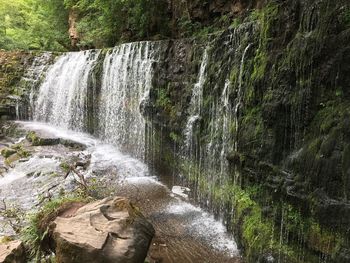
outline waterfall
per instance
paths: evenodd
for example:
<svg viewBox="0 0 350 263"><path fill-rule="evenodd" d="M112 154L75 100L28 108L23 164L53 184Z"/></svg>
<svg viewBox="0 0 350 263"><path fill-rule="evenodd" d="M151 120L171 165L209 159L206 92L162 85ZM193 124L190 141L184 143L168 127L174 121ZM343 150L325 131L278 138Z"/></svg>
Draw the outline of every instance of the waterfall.
<svg viewBox="0 0 350 263"><path fill-rule="evenodd" d="M44 121L68 129L72 129L80 131L84 131L86 126L87 104L87 93L89 76L99 55L99 51L92 50L81 52L73 52L62 55L48 71L45 79L40 88L37 98L36 104L34 108L34 119L37 121Z"/></svg>
<svg viewBox="0 0 350 263"><path fill-rule="evenodd" d="M148 99L152 83L153 69L153 63L158 60L157 42L139 42L121 45L109 50L102 61L100 57L102 56L101 51L95 50L68 53L59 57L49 70L38 92L34 110L34 120L46 122L67 129L72 129L78 131L89 131L89 124L92 117L94 124L94 133L104 141L118 146L121 150L139 158L144 158L145 142L145 121L140 112L140 105ZM103 62L101 76L101 84L95 83L93 77L99 61ZM90 111L92 102L94 111ZM91 88L98 91L91 92Z"/></svg>
<svg viewBox="0 0 350 263"><path fill-rule="evenodd" d="M204 52L197 81L194 86L190 104L189 109L189 116L184 133L185 137L185 149L187 153L191 153L191 149L193 144L193 128L196 122L200 118L203 96L203 88L206 78L206 71L208 63L208 46Z"/></svg>
<svg viewBox="0 0 350 263"><path fill-rule="evenodd" d="M234 149L237 153L238 149L238 147L237 143L238 139L237 137L239 132L239 121L238 123L239 117L239 112L240 108L242 105L242 92L243 78L245 61L246 55L249 49L252 45L251 43L249 44L248 44L243 53L240 65L239 80L239 84L237 96L235 109L234 112L235 127L236 133L236 138L234 144Z"/></svg>
<svg viewBox="0 0 350 263"><path fill-rule="evenodd" d="M229 80L225 80L225 84L221 98L221 102L222 110L221 108L222 122L222 143L220 157L220 174L223 175L226 171L227 165L227 161L226 157L228 149L227 149L230 142L230 133L231 111L231 107L229 99L230 91L231 84Z"/></svg>
<svg viewBox="0 0 350 263"><path fill-rule="evenodd" d="M108 143L112 143L119 146L123 150L133 155L134 157L143 158L145 149L145 121L140 112L140 106L144 101L148 99L152 82L153 70L153 64L157 59L157 54L156 43L152 42L140 42L127 44L116 47L107 54L104 61L103 70L100 104L98 116L99 120L98 136Z"/></svg>
<svg viewBox="0 0 350 263"><path fill-rule="evenodd" d="M184 139L182 157L184 169L195 190L195 197L218 215L226 211L225 203L218 200L217 192L220 186L238 182L238 173L230 174L231 169L228 157L238 149L237 140L239 129L239 121L245 90L244 82L245 66L249 50L253 45L253 37L257 29L255 23L246 23L232 31L229 35L225 34L211 42L211 48L205 50L196 82L193 87L187 123L183 131ZM200 139L196 131L196 124L202 116L207 121L201 127ZM212 60L217 63L207 63ZM207 98L204 102L203 97Z"/></svg>

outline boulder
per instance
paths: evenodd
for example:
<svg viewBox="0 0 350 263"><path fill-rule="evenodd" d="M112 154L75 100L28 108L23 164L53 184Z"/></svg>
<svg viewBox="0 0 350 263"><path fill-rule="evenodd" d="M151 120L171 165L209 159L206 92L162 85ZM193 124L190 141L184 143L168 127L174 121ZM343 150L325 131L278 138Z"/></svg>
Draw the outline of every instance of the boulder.
<svg viewBox="0 0 350 263"><path fill-rule="evenodd" d="M48 146L57 145L60 143L60 139L58 138L52 138L45 134L37 134L36 132L32 132L32 131L28 133L26 137L28 141L32 143L33 146Z"/></svg>
<svg viewBox="0 0 350 263"><path fill-rule="evenodd" d="M115 198L108 198L82 206L74 206L74 203L62 212L56 218L50 225L51 236L56 254L56 261L59 263L107 263L111 262L128 263L136 263L143 262L147 255L150 244L155 232L152 226L134 206L126 198L117 197Z"/></svg>
<svg viewBox="0 0 350 263"><path fill-rule="evenodd" d="M0 263L24 263L26 262L25 251L23 245L21 241L16 240L14 241L9 241L1 243L0 244Z"/></svg>

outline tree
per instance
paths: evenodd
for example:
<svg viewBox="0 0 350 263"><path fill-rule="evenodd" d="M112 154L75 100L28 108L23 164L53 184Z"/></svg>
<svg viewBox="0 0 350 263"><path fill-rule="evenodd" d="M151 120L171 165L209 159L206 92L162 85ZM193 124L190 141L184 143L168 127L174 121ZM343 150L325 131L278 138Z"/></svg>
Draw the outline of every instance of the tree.
<svg viewBox="0 0 350 263"><path fill-rule="evenodd" d="M49 1L41 0L13 0L9 1L5 0L0 0L0 19L1 23L0 34L0 49L36 49L59 50L65 50L69 47L67 10L64 7L62 0L53 0Z"/></svg>

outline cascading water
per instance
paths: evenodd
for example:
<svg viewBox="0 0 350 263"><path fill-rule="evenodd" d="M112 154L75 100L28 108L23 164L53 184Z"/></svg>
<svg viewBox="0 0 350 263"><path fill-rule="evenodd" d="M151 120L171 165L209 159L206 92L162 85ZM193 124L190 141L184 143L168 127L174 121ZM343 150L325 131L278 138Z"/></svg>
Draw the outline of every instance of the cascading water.
<svg viewBox="0 0 350 263"><path fill-rule="evenodd" d="M193 127L197 121L200 117L203 98L203 88L206 78L206 71L208 63L208 46L204 52L197 81L194 86L190 104L189 111L189 118L187 122L184 134L185 136L185 151L191 155L191 150L193 143Z"/></svg>
<svg viewBox="0 0 350 263"><path fill-rule="evenodd" d="M140 112L140 105L148 99L152 81L153 63L158 59L157 42L139 42L121 45L108 52L104 58L101 82L101 87L97 87L98 95L92 92L90 85L92 81L91 76L100 55L100 51L95 50L65 54L58 59L48 72L45 80L40 88L34 112L34 120L48 122L54 125L79 131L87 131L91 113L96 123L95 134L105 142L117 145L121 150L139 158L144 158L145 142L145 122ZM89 107L91 100L97 110L93 113Z"/></svg>
<svg viewBox="0 0 350 263"><path fill-rule="evenodd" d="M106 142L118 145L122 150L131 154L135 157L143 158L145 150L145 121L140 112L140 107L148 98L152 82L153 64L157 59L158 54L157 49L157 43L153 42L139 42L135 43L126 44L116 47L107 54L104 61L100 102L98 117L99 119L98 136Z"/></svg>
<svg viewBox="0 0 350 263"><path fill-rule="evenodd" d="M248 51L252 46L253 36L256 31L256 25L252 23L247 23L233 30L230 35L224 35L211 43L211 48L206 50L202 62L198 79L193 88L191 102L189 109L190 115L183 133L185 138L184 143L184 153L182 158L189 168L187 172L195 190L195 197L210 208L214 209L220 214L225 212L225 204L218 200L215 200L215 207L211 206L214 196L219 199L215 192L219 186L236 183L238 179L234 176L233 180L229 174L229 165L228 156L233 152L238 150L236 142L239 131L239 120L244 92L244 81L245 65L247 58ZM206 126L199 133L195 124L200 117L208 121L202 125ZM218 61L221 63L216 65L208 64L208 60ZM203 97L207 98L205 104L202 99ZM196 144L197 141L201 141L201 144ZM225 54L224 59L221 54ZM207 183L201 185L201 182ZM202 143L204 139L206 143Z"/></svg>
<svg viewBox="0 0 350 263"><path fill-rule="evenodd" d="M234 115L235 123L236 136L238 136L239 129L239 125L238 121L239 117L239 112L240 108L242 105L242 92L243 78L245 61L246 55L252 44L248 44L243 53L240 66L239 80L237 96L235 109L234 111L235 117ZM238 147L237 143L238 139L237 137L234 144L235 151L238 151Z"/></svg>
<svg viewBox="0 0 350 263"><path fill-rule="evenodd" d="M210 157L218 156L220 161L219 173L220 175L219 179L220 183L224 183L220 180L227 174L228 162L226 157L229 151L233 150L237 151L237 146L236 141L233 135L233 126L235 129L236 136L238 135L239 123L239 110L242 105L243 79L244 68L246 55L252 44L248 44L245 48L241 56L239 70L239 76L238 85L234 86L228 78L225 81L222 93L217 102L211 118L211 139L207 148ZM234 88L236 91L236 97L233 103L230 100L230 94ZM229 149L228 145L234 145L234 149ZM239 56L239 54L235 54L235 56ZM238 41L238 46L241 45Z"/></svg>
<svg viewBox="0 0 350 263"><path fill-rule="evenodd" d="M83 132L86 128L87 108L87 94L89 77L92 69L98 58L100 51L91 50L82 52L68 53L61 56L49 70L45 79L40 88L34 108L34 120L48 122L54 125Z"/></svg>
<svg viewBox="0 0 350 263"><path fill-rule="evenodd" d="M225 83L224 89L221 98L221 102L222 110L221 108L223 118L222 123L222 144L220 156L220 175L224 175L226 171L227 163L226 154L227 156L227 146L229 145L230 135L230 129L229 131L231 120L231 107L229 99L230 92L230 88L231 84L229 80L226 80Z"/></svg>

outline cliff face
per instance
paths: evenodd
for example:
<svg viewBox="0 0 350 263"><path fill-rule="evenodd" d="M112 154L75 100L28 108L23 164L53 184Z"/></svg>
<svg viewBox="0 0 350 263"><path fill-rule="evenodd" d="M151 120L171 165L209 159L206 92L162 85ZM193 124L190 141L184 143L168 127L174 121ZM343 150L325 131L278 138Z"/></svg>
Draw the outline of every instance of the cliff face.
<svg viewBox="0 0 350 263"><path fill-rule="evenodd" d="M34 98L30 98L30 94L33 89L37 88L42 81L47 68L54 62L55 54L51 52L27 52L23 51L1 52L0 50L0 116L1 120L28 119L31 115L31 103Z"/></svg>
<svg viewBox="0 0 350 263"><path fill-rule="evenodd" d="M0 52L0 106L0 116L2 120L7 119L12 119L16 118L16 101L19 99L20 91L16 89L17 85L21 79L26 68L30 63L34 56L28 53L20 52Z"/></svg>
<svg viewBox="0 0 350 263"><path fill-rule="evenodd" d="M213 31L222 29L224 27L228 26L233 19L243 19L250 11L262 8L267 2L263 0L237 0L233 1L223 0L208 1L188 0L183 1L179 0L168 0L169 12L171 17L170 30L172 38L177 38L193 34L197 34L203 31Z"/></svg>
<svg viewBox="0 0 350 263"><path fill-rule="evenodd" d="M349 66L350 48L349 6L347 1L295 1L248 2L216 1L212 3L190 1L184 8L191 19L206 22L216 16L242 14L241 22L236 22L224 33L199 40L171 41L168 48L167 56L157 66L150 103L145 107L145 114L151 122L157 126L162 137L182 150L177 159L166 154L166 145L158 149L162 161L181 170L187 176L188 182L200 192L200 200L210 199L210 207L226 207L220 212L225 214L228 208L235 207L235 214L232 222L251 261L263 259L255 252L274 253L274 242L264 246L262 236L276 236L267 228L276 226L282 234L275 238L285 245L306 247L310 254L303 262L315 262L317 253L334 262L348 262L350 205L348 198L350 194L349 150L350 136ZM275 244L285 262L300 262L300 255L291 253ZM193 88L202 85L199 112L193 112ZM198 73L203 63L205 51L208 55L204 82L200 84ZM244 190L252 204L245 206L239 200L237 185ZM258 8L253 11L247 12L248 8ZM259 188L259 195L253 190Z"/></svg>
<svg viewBox="0 0 350 263"><path fill-rule="evenodd" d="M246 1L238 0L233 1L223 0L206 1L192 0L183 1L179 0L172 0L170 4L172 8L172 12L174 17L178 19L186 15L194 21L197 21L209 24L213 19L224 16L234 17L240 15L246 14L249 10L256 9L260 9L264 5L266 1L260 0L250 0Z"/></svg>

